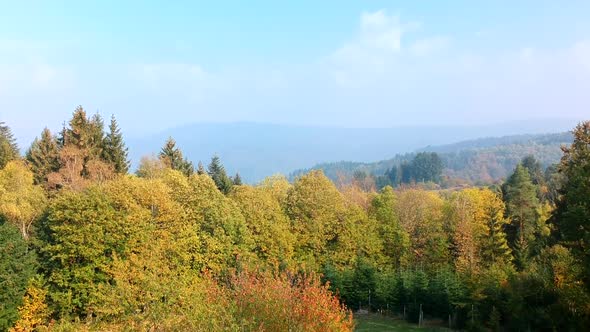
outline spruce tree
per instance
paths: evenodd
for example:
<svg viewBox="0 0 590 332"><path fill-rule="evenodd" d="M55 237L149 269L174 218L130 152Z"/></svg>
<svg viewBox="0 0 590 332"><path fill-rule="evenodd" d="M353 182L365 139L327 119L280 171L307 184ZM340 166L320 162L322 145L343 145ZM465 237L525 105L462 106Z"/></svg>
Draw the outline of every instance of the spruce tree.
<svg viewBox="0 0 590 332"><path fill-rule="evenodd" d="M104 142L105 138L104 127L104 122L100 114L96 113L92 117L89 122L88 131L88 141L90 152L90 157L97 159L101 159L104 149Z"/></svg>
<svg viewBox="0 0 590 332"><path fill-rule="evenodd" d="M114 167L115 172L122 174L126 174L128 172L130 164L128 158L128 150L125 145L122 134L114 115L111 118L111 122L109 126L109 131L104 140L103 159L109 163Z"/></svg>
<svg viewBox="0 0 590 332"><path fill-rule="evenodd" d="M514 172L507 181L504 186L504 197L506 204L507 217L511 220L508 228L508 232L510 243L515 253L518 263L521 268L526 265L538 231L538 227L537 223L539 218L539 201L537 197L537 191L531 180L527 169L520 164L518 164Z"/></svg>
<svg viewBox="0 0 590 332"><path fill-rule="evenodd" d="M214 181L218 189L225 194L229 193L233 184L231 179L228 177L219 157L216 155L212 157L211 162L208 166L208 173Z"/></svg>
<svg viewBox="0 0 590 332"><path fill-rule="evenodd" d="M9 161L19 158L19 151L18 146L14 137L9 127L5 125L5 123L0 121L0 169L4 167Z"/></svg>
<svg viewBox="0 0 590 332"><path fill-rule="evenodd" d="M555 237L565 246L571 249L576 258L583 262L586 272L586 283L590 286L590 120L578 125L574 131L574 140L571 146L563 148L564 154L558 169L565 180L560 189L560 194L553 220L556 227Z"/></svg>
<svg viewBox="0 0 590 332"><path fill-rule="evenodd" d="M48 174L58 171L60 167L59 156L59 150L57 141L48 128L46 128L42 131L41 138L35 138L31 146L26 153L26 158L34 174L35 184L46 184Z"/></svg>
<svg viewBox="0 0 590 332"><path fill-rule="evenodd" d="M87 149L90 144L90 121L87 117L86 112L82 107L83 106L78 106L74 112L70 121L69 122L69 128L64 127L63 140L63 146L70 145L75 146L80 149Z"/></svg>
<svg viewBox="0 0 590 332"><path fill-rule="evenodd" d="M233 185L234 185L238 186L243 184L242 180L239 174L240 173L235 173L237 174L233 177L232 182L233 180Z"/></svg>
<svg viewBox="0 0 590 332"><path fill-rule="evenodd" d="M183 155L180 149L176 147L176 141L171 137L169 137L161 151L159 155L162 160L166 165L172 169L177 170L188 176L192 175L194 172L194 168L193 163L182 157Z"/></svg>

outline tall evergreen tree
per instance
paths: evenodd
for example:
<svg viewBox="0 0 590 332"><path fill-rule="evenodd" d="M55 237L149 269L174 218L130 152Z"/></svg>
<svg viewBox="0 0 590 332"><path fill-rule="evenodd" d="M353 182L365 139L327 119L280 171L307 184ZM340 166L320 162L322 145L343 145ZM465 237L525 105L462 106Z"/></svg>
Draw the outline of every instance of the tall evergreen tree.
<svg viewBox="0 0 590 332"><path fill-rule="evenodd" d="M243 184L241 177L238 172L237 174L236 172L236 175L232 178L233 184L234 185L238 186Z"/></svg>
<svg viewBox="0 0 590 332"><path fill-rule="evenodd" d="M70 145L75 146L80 149L86 149L89 147L91 139L90 138L90 121L87 116L86 111L81 107L83 106L78 106L74 112L71 119L68 124L70 128L64 127L63 138L63 146Z"/></svg>
<svg viewBox="0 0 590 332"><path fill-rule="evenodd" d="M160 157L167 166L173 169L181 172L188 176L192 175L194 172L194 167L192 163L183 157L181 150L176 146L176 141L171 137L169 137L161 151L159 155Z"/></svg>
<svg viewBox="0 0 590 332"><path fill-rule="evenodd" d="M559 170L564 179L560 192L560 195L553 221L557 227L556 234L558 239L566 246L571 249L573 254L584 263L586 271L586 284L590 286L590 120L578 125L574 131L574 140L571 146L563 148L564 155L559 166Z"/></svg>
<svg viewBox="0 0 590 332"><path fill-rule="evenodd" d="M19 154L18 146L14 137L9 127L5 123L0 121L0 169L2 168L10 161L18 158Z"/></svg>
<svg viewBox="0 0 590 332"><path fill-rule="evenodd" d="M22 237L17 227L13 225L0 220L0 283L2 290L0 293L0 331L8 331L18 317L18 308L21 304L22 300L28 281L34 274L36 266L34 251L29 249L27 243Z"/></svg>
<svg viewBox="0 0 590 332"><path fill-rule="evenodd" d="M545 181L544 180L544 176L542 167L540 162L532 155L528 155L522 159L521 163L524 168L526 168L529 173L531 180L534 185L543 185Z"/></svg>
<svg viewBox="0 0 590 332"><path fill-rule="evenodd" d="M41 138L35 138L31 146L26 153L26 158L34 174L35 184L42 184L46 183L48 174L58 171L60 167L59 156L59 150L57 141L48 128L45 128L41 134Z"/></svg>
<svg viewBox="0 0 590 332"><path fill-rule="evenodd" d="M390 168L390 169L386 171L385 175L389 180L390 184L394 187L398 186L400 182L401 171L399 170L399 166L395 165Z"/></svg>
<svg viewBox="0 0 590 332"><path fill-rule="evenodd" d="M208 166L208 173L214 181L218 189L222 192L226 194L230 191L233 184L231 179L228 177L219 157L216 155L212 157L211 162Z"/></svg>
<svg viewBox="0 0 590 332"><path fill-rule="evenodd" d="M122 174L126 174L128 172L130 164L128 158L128 150L124 142L121 131L113 114L109 127L109 131L104 140L103 159L113 165L115 172Z"/></svg>
<svg viewBox="0 0 590 332"><path fill-rule="evenodd" d="M539 218L539 202L536 189L531 180L527 169L520 164L518 164L514 172L506 182L504 188L504 197L506 204L506 210L510 223L508 230L509 239L520 267L524 267L527 263L531 248L534 243L538 229L537 223Z"/></svg>
<svg viewBox="0 0 590 332"><path fill-rule="evenodd" d="M89 122L89 128L88 126L89 133L88 137L89 141L89 146L91 158L92 157L96 159L101 159L103 154L104 148L105 137L104 128L104 122L100 114L96 113L92 117Z"/></svg>
<svg viewBox="0 0 590 332"><path fill-rule="evenodd" d="M412 168L413 178L418 182L426 182L431 181L436 183L440 182L441 177L443 168L443 164L441 158L435 153L422 152L417 154L414 158L412 162Z"/></svg>
<svg viewBox="0 0 590 332"><path fill-rule="evenodd" d="M401 183L406 183L404 184L410 183L412 182L413 174L413 169L412 167L407 161L403 161L400 165L400 175Z"/></svg>

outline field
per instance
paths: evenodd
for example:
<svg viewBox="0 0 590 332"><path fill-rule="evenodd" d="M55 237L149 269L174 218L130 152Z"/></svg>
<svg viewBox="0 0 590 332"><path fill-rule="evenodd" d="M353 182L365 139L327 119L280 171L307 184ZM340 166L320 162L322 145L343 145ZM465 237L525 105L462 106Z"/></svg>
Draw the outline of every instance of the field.
<svg viewBox="0 0 590 332"><path fill-rule="evenodd" d="M449 331L448 329L440 327L425 326L420 328L415 324L408 323L402 320L395 319L378 315L364 315L360 316L355 316L355 320L356 326L355 331L360 332L369 332L402 331L400 332L409 331Z"/></svg>

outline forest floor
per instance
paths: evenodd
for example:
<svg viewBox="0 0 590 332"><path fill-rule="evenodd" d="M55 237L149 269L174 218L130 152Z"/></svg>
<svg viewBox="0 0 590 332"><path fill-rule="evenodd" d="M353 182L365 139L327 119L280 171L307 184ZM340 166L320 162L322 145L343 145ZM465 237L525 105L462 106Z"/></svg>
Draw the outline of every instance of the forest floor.
<svg viewBox="0 0 590 332"><path fill-rule="evenodd" d="M409 323L403 320L393 318L375 314L371 314L367 315L359 315L354 317L356 325L355 332L369 332L402 331L400 332L409 331L450 331L449 329L441 327L430 326L418 327L418 325Z"/></svg>

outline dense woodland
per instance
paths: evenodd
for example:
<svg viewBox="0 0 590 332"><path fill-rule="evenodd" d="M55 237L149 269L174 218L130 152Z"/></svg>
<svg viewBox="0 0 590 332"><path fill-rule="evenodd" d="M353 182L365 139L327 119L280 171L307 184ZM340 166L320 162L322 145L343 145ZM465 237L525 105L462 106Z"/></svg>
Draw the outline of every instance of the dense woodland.
<svg viewBox="0 0 590 332"><path fill-rule="evenodd" d="M532 156L545 168L559 162L562 155L561 147L572 143L572 133L559 133L555 134L520 135L475 139L452 144L424 148L413 153L399 154L390 159L371 163L351 162L335 162L318 164L310 169L297 170L292 173L291 179L315 169L323 171L325 175L337 183L347 183L365 176L379 190L386 185L399 186L421 181L421 176L416 177L412 175L412 164L415 158L422 159L430 153L436 153L442 164L442 171L435 181L439 187L446 188L464 185L488 185L500 183L510 175L524 156Z"/></svg>
<svg viewBox="0 0 590 332"><path fill-rule="evenodd" d="M154 331L351 331L354 327L352 311L362 309L405 317L409 321L435 318L456 329L499 331L581 331L590 328L590 122L580 123L573 131L573 143L563 148L560 164L545 168L533 155L520 160L505 182L490 186L469 186L447 190L432 190L441 179L444 160L435 152L422 152L382 177L379 191L367 175L359 172L351 183L336 184L318 170L299 175L291 182L277 174L255 185L242 184L239 174L229 176L216 155L207 166L187 160L171 137L157 155L144 157L135 173L131 174L124 139L114 116L107 127L100 115L88 116L80 106L61 131L55 134L45 129L22 156L6 123L0 126L0 330L23 331L145 330Z"/></svg>

